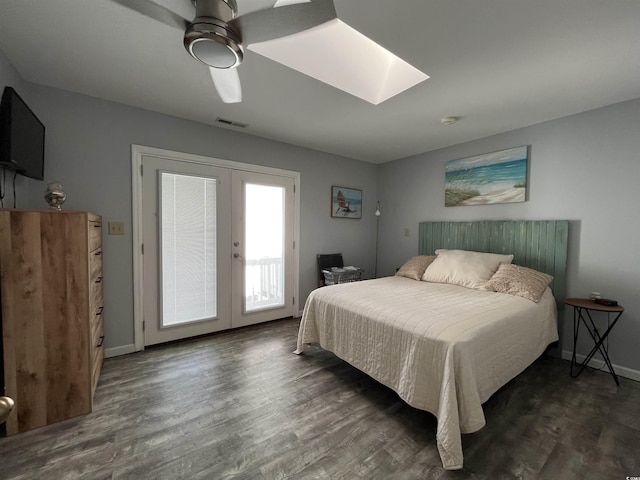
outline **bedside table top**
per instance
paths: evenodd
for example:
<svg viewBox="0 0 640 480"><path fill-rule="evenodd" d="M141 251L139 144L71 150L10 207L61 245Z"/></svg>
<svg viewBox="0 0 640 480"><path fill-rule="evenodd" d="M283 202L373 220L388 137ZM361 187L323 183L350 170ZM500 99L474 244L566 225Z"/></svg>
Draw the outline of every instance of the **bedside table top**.
<svg viewBox="0 0 640 480"><path fill-rule="evenodd" d="M566 298L564 301L565 304L575 307L598 311L609 312L623 312L625 308L620 305L610 306L599 304L595 302L588 298Z"/></svg>

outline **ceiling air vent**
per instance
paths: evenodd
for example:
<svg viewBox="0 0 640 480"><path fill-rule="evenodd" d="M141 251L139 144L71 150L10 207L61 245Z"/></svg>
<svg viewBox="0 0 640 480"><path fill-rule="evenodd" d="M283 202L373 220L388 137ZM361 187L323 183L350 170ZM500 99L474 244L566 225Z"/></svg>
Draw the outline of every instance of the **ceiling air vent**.
<svg viewBox="0 0 640 480"><path fill-rule="evenodd" d="M229 120L223 118L217 117L215 121L218 123L228 126L231 126L241 128L245 128L249 125L248 124Z"/></svg>

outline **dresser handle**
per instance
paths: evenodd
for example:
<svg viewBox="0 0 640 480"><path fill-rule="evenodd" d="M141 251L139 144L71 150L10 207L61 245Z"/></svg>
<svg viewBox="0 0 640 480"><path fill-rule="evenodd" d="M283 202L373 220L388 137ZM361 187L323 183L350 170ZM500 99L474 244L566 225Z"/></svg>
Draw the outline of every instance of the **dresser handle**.
<svg viewBox="0 0 640 480"><path fill-rule="evenodd" d="M99 277L97 277L97 279L95 281L96 284L98 284L102 282L103 277L101 276Z"/></svg>
<svg viewBox="0 0 640 480"><path fill-rule="evenodd" d="M104 342L104 335L102 335L101 337L100 335L100 340L98 346L97 344L96 348L102 347Z"/></svg>
<svg viewBox="0 0 640 480"><path fill-rule="evenodd" d="M94 255L98 256L102 254L102 251L100 250L98 250Z"/></svg>
<svg viewBox="0 0 640 480"><path fill-rule="evenodd" d="M96 316L100 316L102 314L104 307L102 306L100 307L99 308L96 313Z"/></svg>
<svg viewBox="0 0 640 480"><path fill-rule="evenodd" d="M93 226L96 228L101 228L102 226L102 224L94 224Z"/></svg>

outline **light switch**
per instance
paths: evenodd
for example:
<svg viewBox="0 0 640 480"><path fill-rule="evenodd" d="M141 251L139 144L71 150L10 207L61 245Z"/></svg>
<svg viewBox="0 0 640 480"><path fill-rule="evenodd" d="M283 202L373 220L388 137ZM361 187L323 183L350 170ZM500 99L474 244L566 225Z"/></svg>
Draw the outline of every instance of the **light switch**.
<svg viewBox="0 0 640 480"><path fill-rule="evenodd" d="M112 221L108 222L108 234L111 235L124 235L124 222L110 222Z"/></svg>
<svg viewBox="0 0 640 480"><path fill-rule="evenodd" d="M410 235L410 229L405 227L404 230L404 235L405 237L409 237Z"/></svg>

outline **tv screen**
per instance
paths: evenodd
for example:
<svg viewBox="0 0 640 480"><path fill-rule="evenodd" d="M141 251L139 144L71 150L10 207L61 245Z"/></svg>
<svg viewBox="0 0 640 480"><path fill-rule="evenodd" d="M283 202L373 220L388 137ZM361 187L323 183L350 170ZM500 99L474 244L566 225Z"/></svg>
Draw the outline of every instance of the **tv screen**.
<svg viewBox="0 0 640 480"><path fill-rule="evenodd" d="M16 171L20 174L34 179L43 180L44 176L44 149L45 127L12 87L5 87L0 105L0 164Z"/></svg>

